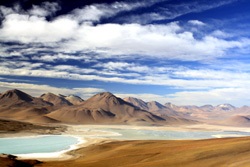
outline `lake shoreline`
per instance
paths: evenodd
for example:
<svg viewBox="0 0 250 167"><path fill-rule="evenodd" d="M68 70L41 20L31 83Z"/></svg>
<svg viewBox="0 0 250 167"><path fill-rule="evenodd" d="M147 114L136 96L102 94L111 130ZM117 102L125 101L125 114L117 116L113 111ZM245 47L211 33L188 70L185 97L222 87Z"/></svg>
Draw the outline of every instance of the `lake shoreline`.
<svg viewBox="0 0 250 167"><path fill-rule="evenodd" d="M36 159L42 161L66 161L79 158L80 155L76 154L76 150L95 145L99 145L105 143L113 142L117 141L122 142L125 140L114 139L111 137L118 134L102 131L100 129L108 128L129 129L142 130L140 129L149 130L163 130L184 131L182 130L189 131L205 130L203 131L221 130L242 131L249 132L250 130L249 128L235 127L230 127L211 125L201 124L203 125L190 125L174 127L172 126L161 126L157 127L153 126L142 126L120 125L67 125L67 129L59 135L71 136L78 138L79 142L68 149L59 152L49 153L41 155L37 154L23 155L17 155L19 160L32 159ZM11 134L10 136L7 134L3 136L7 137L27 137L28 133L21 133L16 134ZM33 137L42 134L36 134L32 134ZM110 137L102 137L102 135L106 135ZM146 142L151 140L145 140Z"/></svg>

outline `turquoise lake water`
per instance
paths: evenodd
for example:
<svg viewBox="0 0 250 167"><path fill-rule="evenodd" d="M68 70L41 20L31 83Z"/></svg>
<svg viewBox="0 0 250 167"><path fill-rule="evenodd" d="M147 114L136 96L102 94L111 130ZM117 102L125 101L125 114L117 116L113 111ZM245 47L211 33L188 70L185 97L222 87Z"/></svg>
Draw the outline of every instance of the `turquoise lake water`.
<svg viewBox="0 0 250 167"><path fill-rule="evenodd" d="M96 136L96 138L106 138L128 140L171 140L192 139L206 139L220 137L233 137L246 136L250 136L250 132L236 131L187 131L153 130L124 129L114 128L97 128L95 130L112 132L108 134L117 134L115 135L104 135L106 134ZM70 145L71 146L79 143L79 139L71 136L57 135L45 135L47 136L30 137L8 138L0 138L0 153L11 154L22 154L43 153L52 153L70 149Z"/></svg>
<svg viewBox="0 0 250 167"><path fill-rule="evenodd" d="M20 154L41 153L49 153L56 152L69 149L71 145L77 144L79 142L77 138L69 136L55 135L48 135L50 136L45 135L47 136L29 137L8 138L0 138L0 153L11 154Z"/></svg>
<svg viewBox="0 0 250 167"><path fill-rule="evenodd" d="M246 136L250 136L250 132L236 131L183 131L157 130L147 130L127 129L110 129L106 128L108 129L103 129L101 130L113 132L121 134L120 136L113 136L109 138L132 140L173 140L192 139L204 139L215 138L219 136L224 137L235 137Z"/></svg>

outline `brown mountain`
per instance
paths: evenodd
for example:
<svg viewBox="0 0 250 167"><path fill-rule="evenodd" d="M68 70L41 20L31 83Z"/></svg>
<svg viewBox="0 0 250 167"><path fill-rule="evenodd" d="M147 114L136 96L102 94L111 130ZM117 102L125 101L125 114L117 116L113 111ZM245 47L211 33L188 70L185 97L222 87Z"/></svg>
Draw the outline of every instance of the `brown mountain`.
<svg viewBox="0 0 250 167"><path fill-rule="evenodd" d="M48 102L55 106L69 106L73 104L71 103L62 96L56 95L52 93L47 93L42 95L41 94L40 98L47 102Z"/></svg>
<svg viewBox="0 0 250 167"><path fill-rule="evenodd" d="M159 117L148 112L140 109L108 92L104 92L96 95L83 102L81 105L64 108L59 109L47 115L49 117L63 122L87 124L88 123L112 123L127 124L133 123L148 124L158 124L166 122L163 118Z"/></svg>
<svg viewBox="0 0 250 167"><path fill-rule="evenodd" d="M131 97L127 97L129 98L124 98L124 100L128 102L141 109L146 110L156 115L163 117L167 119L169 119L169 116L181 116L181 114L177 113L173 108L166 106L163 105L158 102L154 101L148 102L144 102L143 100Z"/></svg>
<svg viewBox="0 0 250 167"><path fill-rule="evenodd" d="M31 106L29 105L36 106L47 106L51 105L49 103L44 101L41 99L33 97L19 90L15 89L7 91L5 93L1 94L0 99L0 106L10 107L11 106L17 106L15 107L21 106L19 107L26 106Z"/></svg>
<svg viewBox="0 0 250 167"><path fill-rule="evenodd" d="M94 96L85 101L75 96L67 96L57 95L50 93L44 94L39 98L33 97L19 90L14 89L1 94L0 97L0 118L7 119L16 120L29 122L50 123L60 122L64 123L87 124L138 124L142 125L163 124L172 124L187 123L191 120L169 116L166 111L167 107L155 102L146 103L148 108L159 110L161 111L165 108L164 114L157 112L153 113L142 109L115 96L108 92L101 93ZM70 99L73 101L70 102L66 99Z"/></svg>
<svg viewBox="0 0 250 167"><path fill-rule="evenodd" d="M72 104L75 105L83 104L81 103L84 101L81 97L74 95L71 95L63 97Z"/></svg>
<svg viewBox="0 0 250 167"><path fill-rule="evenodd" d="M140 99L132 97L127 97L123 99L125 101L129 103L134 105L134 106L138 107L143 110L149 110L148 107L147 103Z"/></svg>
<svg viewBox="0 0 250 167"><path fill-rule="evenodd" d="M166 108L166 107L158 102L154 101L148 102L144 102L143 100L136 98L130 97L126 97L128 98L124 98L123 100L129 103L134 105L135 106L140 108L141 109L149 111L156 111L161 110Z"/></svg>
<svg viewBox="0 0 250 167"><path fill-rule="evenodd" d="M224 122L223 123L227 125L234 126L244 126L249 127L250 125L250 118L249 116L237 115L235 116L233 116L228 119Z"/></svg>
<svg viewBox="0 0 250 167"><path fill-rule="evenodd" d="M21 103L27 102L28 103L32 102L34 99L33 97L19 90L15 89L14 90L10 90L5 92L6 93L1 94L0 99L0 104L5 106L17 105Z"/></svg>
<svg viewBox="0 0 250 167"><path fill-rule="evenodd" d="M51 104L47 102L42 100L43 99L33 97L19 90L16 89L7 91L0 96L0 117L15 120L19 120L23 121L34 122L34 119L39 120L43 120L39 122L59 122L51 119L43 115L50 113L49 112L51 111L47 108L51 107Z"/></svg>

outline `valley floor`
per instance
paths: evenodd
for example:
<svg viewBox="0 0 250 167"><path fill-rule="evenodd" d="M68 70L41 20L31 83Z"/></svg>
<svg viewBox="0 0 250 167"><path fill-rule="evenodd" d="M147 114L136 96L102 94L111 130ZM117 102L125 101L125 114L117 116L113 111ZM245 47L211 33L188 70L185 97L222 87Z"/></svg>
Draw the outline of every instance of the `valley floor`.
<svg viewBox="0 0 250 167"><path fill-rule="evenodd" d="M233 131L241 131L250 132L249 128L230 127L210 125L202 124L204 125L172 126L158 126L160 127L140 126L114 125L67 125L67 130L61 131L61 134L72 135L83 138L87 142L80 145L78 145L78 149L69 152L60 159L39 159L43 163L34 163L34 161L29 161L25 160L24 162L31 166L42 167L91 167L160 167L171 166L176 167L211 166L250 166L250 162L249 158L250 154L250 137L225 138L221 138L201 140L133 140L129 141L125 140L115 140L111 138L118 134L111 132L106 132L99 129L111 128L122 129L134 128L132 129L156 130L193 131L197 130L212 131L216 130ZM11 160L7 158L0 158L0 164L6 164L6 166L13 166L15 160ZM25 133L19 132L17 136L28 135Z"/></svg>

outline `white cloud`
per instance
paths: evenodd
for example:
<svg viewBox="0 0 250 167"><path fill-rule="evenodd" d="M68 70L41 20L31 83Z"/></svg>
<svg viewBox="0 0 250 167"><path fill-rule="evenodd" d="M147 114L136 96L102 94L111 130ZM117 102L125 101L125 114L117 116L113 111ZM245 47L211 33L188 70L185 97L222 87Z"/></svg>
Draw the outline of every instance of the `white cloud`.
<svg viewBox="0 0 250 167"><path fill-rule="evenodd" d="M43 2L40 6L34 5L32 6L34 7L27 12L31 15L39 16L43 16L42 17L53 15L56 11L60 10L60 6L56 3L47 2Z"/></svg>
<svg viewBox="0 0 250 167"><path fill-rule="evenodd" d="M216 30L212 32L211 35L218 38L228 38L233 36L220 30Z"/></svg>
<svg viewBox="0 0 250 167"><path fill-rule="evenodd" d="M98 22L101 20L99 19L108 18L114 16L122 12L130 11L134 10L138 8L150 6L157 2L151 1L147 1L149 2L132 2L134 3L126 2L116 2L109 4L104 4L106 3L100 4L94 4L83 7L85 8L79 9L75 9L72 13L72 17L80 22Z"/></svg>
<svg viewBox="0 0 250 167"><path fill-rule="evenodd" d="M206 1L196 0L194 1L186 1L188 2L183 1L182 3L177 3L173 4L169 3L163 4L165 3L161 3L157 9L156 7L157 14L153 13L147 13L147 9L145 13L144 14L141 10L141 13L136 15L134 14L126 15L128 16L118 18L118 20L127 23L133 23L146 24L161 20L172 20L184 15L191 13L197 13L211 9L212 9L225 5L235 2L237 0L211 1ZM159 4L162 1L158 1ZM197 20L196 23L198 23Z"/></svg>
<svg viewBox="0 0 250 167"><path fill-rule="evenodd" d="M25 43L42 43L46 46L53 47L55 51L68 53L72 53L84 51L88 51L98 53L103 56L112 57L115 55L125 56L132 55L142 55L148 57L194 61L205 61L215 59L219 57L225 56L230 49L244 50L249 44L248 40L226 40L214 35L205 35L200 39L195 39L193 32L186 30L180 26L178 22L162 25L119 24L100 24L96 25L80 23L82 21L91 21L98 20L102 17L110 17L107 11L115 15L122 8L125 10L132 10L146 5L142 3L129 3L117 2L108 6L107 4L99 4L88 6L83 9L78 9L70 14L58 17L51 21L47 21L44 17L47 13L33 15L25 13L14 13L10 11L6 14L0 33L1 41L13 41ZM189 21L200 25L203 23L197 20ZM44 11L49 7L43 7ZM77 18L79 17L87 17L85 18ZM95 13L95 10L100 11Z"/></svg>
<svg viewBox="0 0 250 167"><path fill-rule="evenodd" d="M168 67L153 67L131 63L121 62L108 62L106 67L100 63L96 66L85 68L76 66L68 65L51 65L43 63L33 63L26 61L6 61L1 64L0 71L0 75L32 76L38 77L59 78L74 80L78 80L89 81L96 80L106 82L125 83L129 84L150 85L159 85L173 87L176 89L193 89L198 90L203 89L226 88L249 88L250 82L250 76L247 72L243 72L227 70L223 70L223 66L221 66L221 70L201 69L196 69Z"/></svg>
<svg viewBox="0 0 250 167"><path fill-rule="evenodd" d="M77 22L68 18L58 18L54 20L51 22L46 21L44 17L32 16L21 14L11 14L6 16L5 20L3 21L3 25L1 29L0 28L0 33L1 41L13 41L25 43L31 43L36 42L40 43L53 42L58 42L64 39L70 39L73 35L78 26Z"/></svg>
<svg viewBox="0 0 250 167"><path fill-rule="evenodd" d="M83 55L84 54L78 55L71 55L62 53L58 53L56 54L47 54L40 56L34 56L33 55L32 60L38 60L44 62L56 62L60 60L62 61L73 60L78 60L78 61L82 60L86 60L90 59L89 56Z"/></svg>
<svg viewBox="0 0 250 167"><path fill-rule="evenodd" d="M206 24L198 20L192 20L188 21L188 23L199 26L203 26L206 25Z"/></svg>
<svg viewBox="0 0 250 167"><path fill-rule="evenodd" d="M117 24L107 24L94 26L84 25L80 27L75 39L61 45L68 50L74 51L87 50L85 49L93 50L98 53L112 56L115 55L131 55L136 54L145 56L172 59L196 61L199 60L208 60L224 56L228 49L246 47L246 43L240 41L228 41L210 36L205 36L200 40L194 38L192 32L184 31L177 23L173 23L165 25L150 25L128 24L121 25Z"/></svg>
<svg viewBox="0 0 250 167"><path fill-rule="evenodd" d="M0 6L0 14L1 14L3 18L8 15L11 14L15 13L15 11L11 8L6 7L4 6Z"/></svg>

